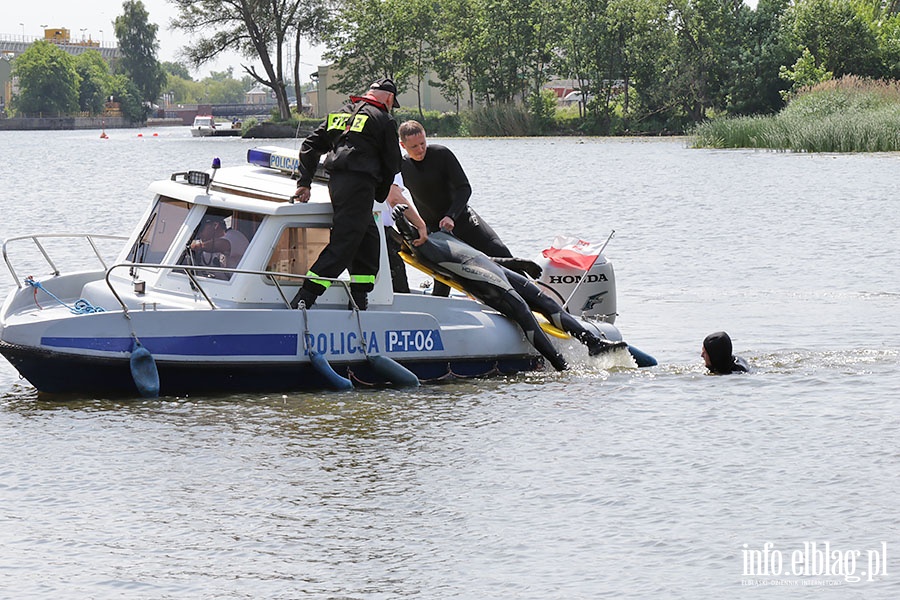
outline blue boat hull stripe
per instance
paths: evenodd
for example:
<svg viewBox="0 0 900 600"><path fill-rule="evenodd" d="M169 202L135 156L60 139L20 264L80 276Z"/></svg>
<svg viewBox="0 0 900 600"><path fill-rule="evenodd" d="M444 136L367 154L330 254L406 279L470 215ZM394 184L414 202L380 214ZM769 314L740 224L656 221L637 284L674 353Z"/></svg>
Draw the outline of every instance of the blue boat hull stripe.
<svg viewBox="0 0 900 600"><path fill-rule="evenodd" d="M147 350L156 355L211 356L293 356L297 354L299 336L295 334L222 334L217 335L183 336L141 336L140 341ZM110 352L130 352L133 340L129 337L45 337L41 339L42 346L59 349L77 349Z"/></svg>

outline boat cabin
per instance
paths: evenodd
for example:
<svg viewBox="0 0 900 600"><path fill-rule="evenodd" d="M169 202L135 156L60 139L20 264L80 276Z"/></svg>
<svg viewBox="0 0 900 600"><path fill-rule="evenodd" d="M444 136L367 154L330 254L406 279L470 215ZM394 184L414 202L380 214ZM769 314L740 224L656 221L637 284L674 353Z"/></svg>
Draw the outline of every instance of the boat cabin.
<svg viewBox="0 0 900 600"><path fill-rule="evenodd" d="M155 199L118 258L118 262L148 266L113 269L110 279L133 279L136 293L131 306L140 305L155 289L173 298L152 298L161 309L169 302L200 299L220 307L283 307L293 297L313 263L328 242L333 212L327 188L320 179L313 184L309 203L294 203L289 199L296 189L297 151L263 146L248 151L248 165L172 174L171 179L150 184ZM392 304L393 296L389 269L381 269L369 298L369 306ZM332 285L316 304L347 307L349 277L344 273L337 285ZM110 289L103 281L88 284L95 287L90 296L106 295ZM387 264L383 227L378 227L382 238L380 263ZM226 239L228 244L213 244L212 239ZM262 272L283 273L284 277L273 277ZM376 209L375 218L380 221L380 212Z"/></svg>
<svg viewBox="0 0 900 600"><path fill-rule="evenodd" d="M199 115L194 118L192 128L215 128L215 121L213 116L209 115Z"/></svg>

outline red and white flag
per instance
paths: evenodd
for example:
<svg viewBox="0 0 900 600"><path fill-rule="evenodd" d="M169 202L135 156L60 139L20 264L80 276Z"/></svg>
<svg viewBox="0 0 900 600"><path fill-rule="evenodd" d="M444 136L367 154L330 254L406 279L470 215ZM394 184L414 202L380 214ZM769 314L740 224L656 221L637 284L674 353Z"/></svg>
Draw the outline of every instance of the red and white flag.
<svg viewBox="0 0 900 600"><path fill-rule="evenodd" d="M593 264L601 253L602 243L590 242L573 237L563 236L557 236L552 243L550 248L543 250L542 255L553 263L562 266L571 267L586 271L591 268Z"/></svg>

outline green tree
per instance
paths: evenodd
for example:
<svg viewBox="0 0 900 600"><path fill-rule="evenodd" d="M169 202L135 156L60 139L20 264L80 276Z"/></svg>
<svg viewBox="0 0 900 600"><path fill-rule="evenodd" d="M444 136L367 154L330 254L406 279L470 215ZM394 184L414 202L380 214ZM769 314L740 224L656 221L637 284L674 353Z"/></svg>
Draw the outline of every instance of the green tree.
<svg viewBox="0 0 900 600"><path fill-rule="evenodd" d="M553 76L574 80L589 100L590 131L605 131L619 114L630 131L682 131L686 125L720 113L736 115L774 112L784 107L781 93L791 85L779 76L780 69L800 78L810 69L867 76L900 75L900 0L760 0L753 10L741 0L443 0L339 0L339 17L326 40L329 55L345 73L339 91L357 91L377 76L393 76L402 89L410 85L421 90L429 71L437 72L441 94L460 105L468 90L467 106L518 104L530 106L535 117L546 113L540 87ZM803 48L808 48L814 61L799 60Z"/></svg>
<svg viewBox="0 0 900 600"><path fill-rule="evenodd" d="M152 103L157 100L166 81L166 74L156 57L158 49L158 42L156 37L158 26L149 22L149 15L141 0L126 0L123 4L123 14L115 18L114 27L121 55L119 66L123 72L129 76L134 83L139 95L140 100Z"/></svg>
<svg viewBox="0 0 900 600"><path fill-rule="evenodd" d="M179 62L163 62L161 65L164 71L169 75L175 76L185 80L191 81L192 78L187 67L183 64Z"/></svg>
<svg viewBox="0 0 900 600"><path fill-rule="evenodd" d="M113 76L111 80L110 89L110 95L114 102L118 103L124 117L132 123L142 122L146 119L146 115L141 97L141 92L133 81L128 77L122 74Z"/></svg>
<svg viewBox="0 0 900 600"><path fill-rule="evenodd" d="M80 83L79 88L79 105L81 110L95 115L103 113L111 85L111 76L109 66L97 50L89 50L75 57L76 70L79 76Z"/></svg>
<svg viewBox="0 0 900 600"><path fill-rule="evenodd" d="M436 18L439 34L434 46L439 49L434 58L435 70L444 81L442 94L446 97L459 97L461 91L458 82L465 82L469 90L468 106L473 107L477 103L489 105L523 102L540 91L541 85L550 78L550 67L556 51L556 43L559 36L558 25L561 20L559 4L545 0L449 0L442 4Z"/></svg>
<svg viewBox="0 0 900 600"><path fill-rule="evenodd" d="M470 109L474 108L474 83L477 55L473 50L476 27L473 7L469 0L445 0L440 4L434 20L436 30L432 66L439 79L435 84L444 98L456 104L458 112L464 93L469 92L465 103Z"/></svg>
<svg viewBox="0 0 900 600"><path fill-rule="evenodd" d="M426 78L429 72L434 69L434 59L436 52L433 42L435 38L435 21L437 5L427 0L406 0L409 23L405 31L409 34L410 44L409 54L410 66L408 72L409 82L416 93L418 113L423 116L422 96L423 87L428 84Z"/></svg>
<svg viewBox="0 0 900 600"><path fill-rule="evenodd" d="M416 45L411 32L413 25L406 0L343 0L340 18L335 20L334 27L327 36L328 50L324 57L333 60L339 72L334 90L345 93L352 93L366 89L373 80L383 77L392 77L400 92L407 88L412 67L411 51Z"/></svg>
<svg viewBox="0 0 900 600"><path fill-rule="evenodd" d="M680 105L683 115L694 123L704 119L708 108L724 109L726 104L725 92L729 74L726 68L735 61L738 48L736 42L741 36L739 25L742 12L751 10L739 0L676 0L673 4L672 16L676 35L676 43L673 68L672 92Z"/></svg>
<svg viewBox="0 0 900 600"><path fill-rule="evenodd" d="M246 90L241 82L231 77L215 77L222 74L211 73L210 77L204 79L199 82L201 90L199 97L204 102L212 104L232 104L244 102Z"/></svg>
<svg viewBox="0 0 900 600"><path fill-rule="evenodd" d="M800 89L806 87L811 87L815 85L829 80L833 78L833 73L825 69L824 66L818 66L815 58L808 48L804 48L800 56L791 68L781 66L779 73L781 78L791 83L791 89L782 93L785 100L789 100Z"/></svg>
<svg viewBox="0 0 900 600"><path fill-rule="evenodd" d="M17 111L28 114L42 113L47 114L67 114L78 110L78 93L79 79L74 58L54 44L42 40L34 43L14 61L12 75L18 79L19 89L12 103Z"/></svg>
<svg viewBox="0 0 900 600"><path fill-rule="evenodd" d="M560 39L560 49L556 63L558 71L577 82L575 86L582 94L583 101L578 105L580 116L587 116L585 109L596 110L599 123L598 130L607 134L615 102L613 91L617 80L627 81L627 69L625 49L625 39L630 23L627 19L615 19L616 5L604 0L566 0L562 5L567 18Z"/></svg>
<svg viewBox="0 0 900 600"><path fill-rule="evenodd" d="M258 73L255 66L242 65L245 71L257 82L274 91L281 119L289 119L290 111L286 89L284 48L289 41L293 41L295 31L304 29L307 9L322 0L234 0L224 3L219 0L171 0L178 10L178 15L172 24L177 28L194 33L211 32L205 36L196 37L184 50L193 66L200 66L229 49L249 58L257 58L262 63L263 73Z"/></svg>
<svg viewBox="0 0 900 600"><path fill-rule="evenodd" d="M301 80L301 46L304 39L316 44L321 43L329 27L328 11L322 0L302 0L297 12L303 17L294 20L293 40L294 44L293 51L294 56L293 73L294 92L297 99L297 114L302 114L304 110L302 103L302 97L304 84ZM244 88L248 90L252 88L252 83Z"/></svg>
<svg viewBox="0 0 900 600"><path fill-rule="evenodd" d="M247 85L254 85L253 78L234 79L232 67L224 71L218 72L211 72L209 76L199 81L192 81L173 75L168 76L166 90L173 94L173 101L177 103L184 103L235 104L244 102Z"/></svg>
<svg viewBox="0 0 900 600"><path fill-rule="evenodd" d="M611 0L608 8L610 28L614 32L623 54L623 84L624 90L623 107L626 120L625 126L628 131L653 129L648 123L667 123L677 111L678 102L673 92L672 85L676 71L676 32L669 18L669 6L667 0Z"/></svg>
<svg viewBox="0 0 900 600"><path fill-rule="evenodd" d="M474 43L467 54L469 59L475 58L471 52L479 53L474 81L475 92L487 104L512 102L516 100L523 100L541 84L546 75L542 66L548 63L546 42L550 41L548 13L551 9L551 3L540 0L525 3L518 0L473 0L476 18Z"/></svg>
<svg viewBox="0 0 900 600"><path fill-rule="evenodd" d="M174 75L169 74L165 89L172 94L172 102L179 104L193 104L200 103L201 84L197 82Z"/></svg>
<svg viewBox="0 0 900 600"><path fill-rule="evenodd" d="M866 77L878 77L882 75L876 35L871 24L849 0L798 0L786 14L790 33L797 49L807 48L825 70L831 71L837 78L850 74Z"/></svg>
<svg viewBox="0 0 900 600"><path fill-rule="evenodd" d="M742 35L737 42L738 52L732 61L727 89L729 100L727 110L732 115L768 114L776 112L783 107L782 96L786 84L779 74L779 68L788 63L795 54L787 40L781 25L782 19L790 0L760 0L755 10L742 13L740 29Z"/></svg>
<svg viewBox="0 0 900 600"><path fill-rule="evenodd" d="M879 53L882 63L883 71L886 77L893 79L900 79L900 14L893 14L878 21L878 39Z"/></svg>

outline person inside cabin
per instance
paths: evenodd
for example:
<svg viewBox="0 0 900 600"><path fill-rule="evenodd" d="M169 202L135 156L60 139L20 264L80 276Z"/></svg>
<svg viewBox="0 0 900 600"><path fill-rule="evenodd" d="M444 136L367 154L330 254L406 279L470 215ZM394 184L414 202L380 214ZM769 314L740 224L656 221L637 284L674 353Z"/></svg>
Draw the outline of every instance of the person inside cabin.
<svg viewBox="0 0 900 600"><path fill-rule="evenodd" d="M329 241L307 273L307 277L291 302L292 307L304 306L310 308L338 275L348 268L350 275L351 304L365 311L368 305L368 294L373 288L379 266L380 236L373 216L372 201L385 202L395 174L399 172L401 155L396 124L391 112L396 103L397 90L393 80L385 78L375 81L363 96L351 96L350 101L338 112L330 114L320 126L302 142L299 155L297 190L292 198L302 203L309 202L312 182L322 154L327 154L323 165L329 176L328 187L334 214Z"/></svg>
<svg viewBox="0 0 900 600"><path fill-rule="evenodd" d="M189 244L195 259L195 264L227 268L236 268L249 245L247 237L238 230L227 228L224 216L208 214L203 217L197 233L198 237ZM229 278L230 274L225 274L225 279Z"/></svg>
<svg viewBox="0 0 900 600"><path fill-rule="evenodd" d="M703 342L701 355L707 368L711 374L730 374L736 372L750 372L750 367L746 360L741 357L733 355L733 347L731 338L726 332L720 331L708 335Z"/></svg>
<svg viewBox="0 0 900 600"><path fill-rule="evenodd" d="M400 144L408 153L403 158L401 166L403 181L429 231L446 231L490 257L512 257L512 253L496 233L468 204L472 189L464 170L455 155L445 146L427 143L424 127L418 121L410 120L400 124L399 133ZM432 295L447 296L451 288L436 280Z"/></svg>
<svg viewBox="0 0 900 600"><path fill-rule="evenodd" d="M406 218L412 223L419 233L419 238L410 242L416 247L427 241L427 228L419 215L404 194L403 180L401 174L397 173L386 201L381 206L382 223L384 227L393 291L397 293L410 293L406 271L406 265L400 255L401 247L401 239L394 227L394 220L392 214L393 207L403 204L409 207L405 214Z"/></svg>

